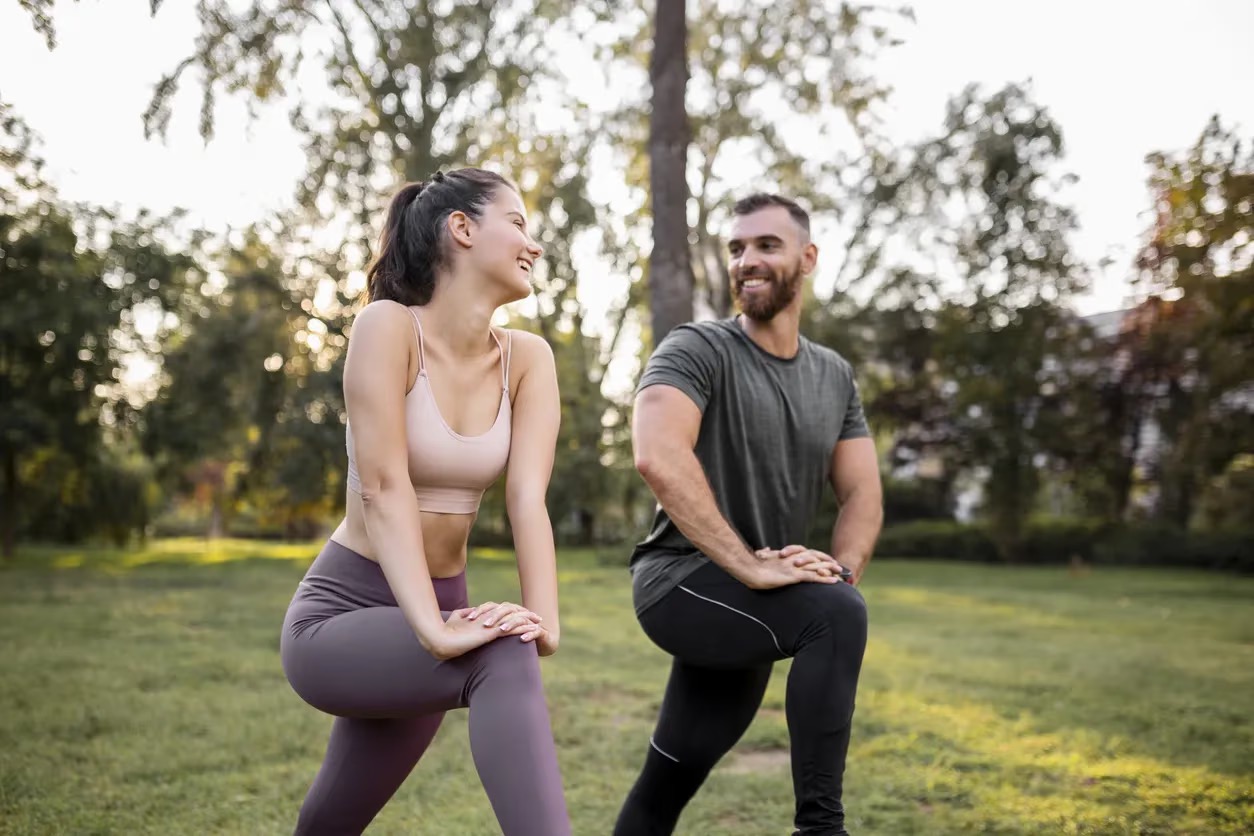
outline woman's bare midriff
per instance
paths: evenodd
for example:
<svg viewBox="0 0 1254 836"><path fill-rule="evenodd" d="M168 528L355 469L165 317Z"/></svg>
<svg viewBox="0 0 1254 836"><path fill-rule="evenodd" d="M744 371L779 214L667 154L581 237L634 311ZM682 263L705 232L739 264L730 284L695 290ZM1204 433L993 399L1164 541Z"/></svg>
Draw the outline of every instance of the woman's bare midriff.
<svg viewBox="0 0 1254 836"><path fill-rule="evenodd" d="M449 514L421 511L421 522L423 546L431 578L455 577L465 569L467 560L467 540L477 514ZM347 493L345 517L329 539L377 563L378 558L367 534L361 497L350 489Z"/></svg>

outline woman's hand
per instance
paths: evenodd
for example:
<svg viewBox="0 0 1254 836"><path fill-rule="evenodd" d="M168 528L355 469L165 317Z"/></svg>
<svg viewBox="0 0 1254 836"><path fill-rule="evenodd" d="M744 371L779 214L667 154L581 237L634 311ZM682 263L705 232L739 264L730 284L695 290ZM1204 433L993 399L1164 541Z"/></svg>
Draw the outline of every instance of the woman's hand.
<svg viewBox="0 0 1254 836"><path fill-rule="evenodd" d="M438 659L445 660L457 657L504 636L522 636L532 631L540 619L537 615L516 604L488 602L475 607L458 609L451 612L440 633L430 644L430 650Z"/></svg>
<svg viewBox="0 0 1254 836"><path fill-rule="evenodd" d="M471 621L478 621L486 628L496 627L504 634L510 634L513 629L526 622L540 623L542 619L539 615L517 604L506 602L501 603L487 602L478 606L455 611L459 613L465 613L467 619Z"/></svg>
<svg viewBox="0 0 1254 836"><path fill-rule="evenodd" d="M533 630L528 633L523 635L522 639L524 642L535 641L537 647L538 655L542 657L551 656L557 652L559 642L557 637L550 633L546 628L536 625Z"/></svg>
<svg viewBox="0 0 1254 836"><path fill-rule="evenodd" d="M466 617L467 610L458 610L451 613L437 634L424 643L435 658L442 661L455 658L480 647L502 636L500 632L482 628L482 624L472 621Z"/></svg>
<svg viewBox="0 0 1254 836"><path fill-rule="evenodd" d="M469 622L480 623L493 637L518 636L522 642L535 642L539 656L549 656L556 653L559 641L557 637L541 625L542 617L518 604L487 602L476 607L459 609L453 612L451 616Z"/></svg>
<svg viewBox="0 0 1254 836"><path fill-rule="evenodd" d="M465 654L494 640L508 636L519 636L525 641L536 641L540 616L516 604L488 602L475 607L458 609L451 612L440 633L430 644L429 649L436 658L446 660Z"/></svg>

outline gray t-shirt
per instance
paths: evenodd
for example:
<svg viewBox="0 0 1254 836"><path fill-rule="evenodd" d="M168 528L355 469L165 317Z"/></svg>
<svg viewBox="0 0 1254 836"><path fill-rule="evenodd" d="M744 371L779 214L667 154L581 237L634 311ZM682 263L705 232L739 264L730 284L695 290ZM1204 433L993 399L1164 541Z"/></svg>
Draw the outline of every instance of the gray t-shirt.
<svg viewBox="0 0 1254 836"><path fill-rule="evenodd" d="M835 352L801 337L798 355L789 359L778 358L754 344L735 319L682 324L671 331L651 356L636 390L663 383L685 392L703 412L695 450L722 513L751 549L803 543L828 481L836 441L869 436L850 363ZM659 507L650 534L635 548L631 560L635 609L641 614L708 561Z"/></svg>

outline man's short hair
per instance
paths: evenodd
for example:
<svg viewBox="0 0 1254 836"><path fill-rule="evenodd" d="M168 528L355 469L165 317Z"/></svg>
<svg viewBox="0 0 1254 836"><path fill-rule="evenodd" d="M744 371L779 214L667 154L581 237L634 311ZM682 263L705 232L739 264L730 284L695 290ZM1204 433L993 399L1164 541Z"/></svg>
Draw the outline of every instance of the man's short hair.
<svg viewBox="0 0 1254 836"><path fill-rule="evenodd" d="M734 215L743 216L773 206L777 206L785 208L794 221L808 234L810 233L810 221L808 213L795 201L777 194L756 193L743 198L735 203L732 210Z"/></svg>

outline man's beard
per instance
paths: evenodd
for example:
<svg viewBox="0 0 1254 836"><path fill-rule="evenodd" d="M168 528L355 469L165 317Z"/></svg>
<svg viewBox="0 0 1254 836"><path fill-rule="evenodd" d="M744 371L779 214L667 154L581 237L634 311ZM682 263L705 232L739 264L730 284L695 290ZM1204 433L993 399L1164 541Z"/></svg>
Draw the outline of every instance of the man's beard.
<svg viewBox="0 0 1254 836"><path fill-rule="evenodd" d="M760 322L768 322L794 301L800 289L802 277L802 270L799 263L791 272L778 278L771 271L763 271L741 276L733 281L733 292L741 310L747 318ZM754 279L766 279L770 289L764 296L757 294L741 294L740 289L741 282Z"/></svg>

